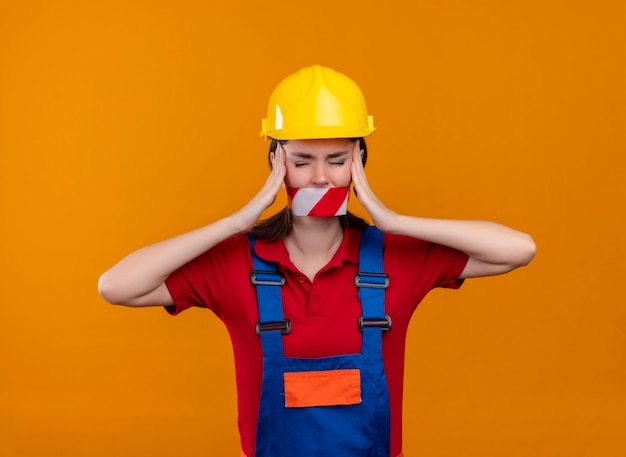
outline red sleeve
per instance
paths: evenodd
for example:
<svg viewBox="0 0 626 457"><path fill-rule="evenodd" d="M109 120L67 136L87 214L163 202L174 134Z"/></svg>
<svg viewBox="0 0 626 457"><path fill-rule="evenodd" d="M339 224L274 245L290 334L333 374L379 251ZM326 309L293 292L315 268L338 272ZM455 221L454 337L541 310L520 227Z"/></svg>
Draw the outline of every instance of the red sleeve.
<svg viewBox="0 0 626 457"><path fill-rule="evenodd" d="M459 288L463 282L459 277L466 265L469 257L461 251L445 246L403 236L385 235L385 254L387 258L393 259L388 266L406 278L413 278L412 283L421 290L417 291L419 296L424 290L440 287L455 289Z"/></svg>
<svg viewBox="0 0 626 457"><path fill-rule="evenodd" d="M185 310L192 307L210 308L219 318L220 314L220 285L228 284L230 278L237 277L243 273L247 278L251 269L250 250L249 241L245 235L239 235L224 241L180 268L174 272L166 279L165 283L174 301L174 305L165 307L166 311L172 315L176 315Z"/></svg>
<svg viewBox="0 0 626 457"><path fill-rule="evenodd" d="M468 255L461 251L444 246L438 245L432 245L431 249L434 251L438 251L439 263L442 267L441 274L438 282L435 287L440 287L444 288L457 289L463 284L464 279L460 278L459 277L463 271L468 261L469 257Z"/></svg>

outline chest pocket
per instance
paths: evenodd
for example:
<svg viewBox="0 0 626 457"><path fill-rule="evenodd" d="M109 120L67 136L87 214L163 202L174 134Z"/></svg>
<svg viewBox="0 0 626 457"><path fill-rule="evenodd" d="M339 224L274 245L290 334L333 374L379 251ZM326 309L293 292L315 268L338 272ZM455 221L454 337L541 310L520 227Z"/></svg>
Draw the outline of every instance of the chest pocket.
<svg viewBox="0 0 626 457"><path fill-rule="evenodd" d="M332 370L297 372L288 372L283 374L285 397L285 408L344 405L353 405L361 403L361 382L359 369L345 369L343 370Z"/></svg>

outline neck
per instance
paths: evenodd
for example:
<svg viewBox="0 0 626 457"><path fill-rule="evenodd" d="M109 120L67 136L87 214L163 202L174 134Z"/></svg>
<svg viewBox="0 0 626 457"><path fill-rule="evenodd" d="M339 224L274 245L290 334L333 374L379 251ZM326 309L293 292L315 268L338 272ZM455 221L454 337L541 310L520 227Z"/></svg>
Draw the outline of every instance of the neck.
<svg viewBox="0 0 626 457"><path fill-rule="evenodd" d="M288 249L293 248L297 249L300 253L310 255L321 255L334 254L343 239L343 231L338 217L321 217L293 216L293 229L285 241Z"/></svg>

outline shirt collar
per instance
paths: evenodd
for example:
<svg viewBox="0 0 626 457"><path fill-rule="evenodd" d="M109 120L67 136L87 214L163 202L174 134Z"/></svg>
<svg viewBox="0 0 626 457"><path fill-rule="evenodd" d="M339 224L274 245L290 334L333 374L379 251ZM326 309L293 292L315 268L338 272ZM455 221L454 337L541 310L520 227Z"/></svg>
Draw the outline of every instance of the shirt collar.
<svg viewBox="0 0 626 457"><path fill-rule="evenodd" d="M328 264L327 268L342 265L344 261L355 264L359 264L359 249L361 230L349 227L344 229L344 236L340 245L333 257ZM254 248L257 255L264 260L275 262L283 266L294 268L283 240L278 240L274 242L270 242L260 239L255 242Z"/></svg>

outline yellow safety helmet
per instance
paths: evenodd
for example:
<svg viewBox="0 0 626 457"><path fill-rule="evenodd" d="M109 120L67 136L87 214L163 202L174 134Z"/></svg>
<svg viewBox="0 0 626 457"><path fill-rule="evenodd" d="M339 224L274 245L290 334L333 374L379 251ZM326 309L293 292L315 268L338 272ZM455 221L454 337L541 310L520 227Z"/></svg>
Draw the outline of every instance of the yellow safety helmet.
<svg viewBox="0 0 626 457"><path fill-rule="evenodd" d="M374 133L373 116L368 115L364 97L359 87L348 77L330 68L314 65L301 69L285 78L274 90L269 101L267 118L262 119L261 137L283 140L337 138L355 138L368 136Z"/></svg>

